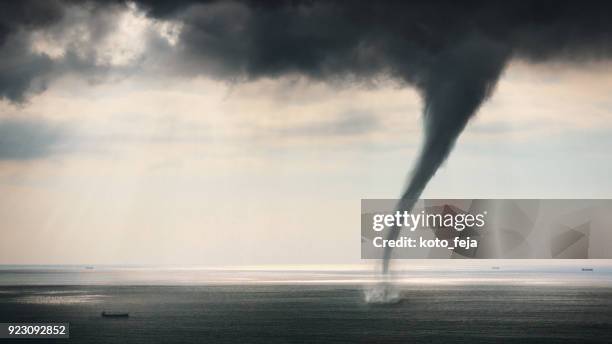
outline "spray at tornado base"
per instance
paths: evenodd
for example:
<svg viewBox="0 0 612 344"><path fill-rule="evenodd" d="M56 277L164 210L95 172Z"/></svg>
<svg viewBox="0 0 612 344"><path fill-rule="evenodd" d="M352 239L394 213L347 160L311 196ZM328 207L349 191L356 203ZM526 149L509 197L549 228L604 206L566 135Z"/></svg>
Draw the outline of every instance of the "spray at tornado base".
<svg viewBox="0 0 612 344"><path fill-rule="evenodd" d="M612 5L608 2L558 1L316 1L194 1L186 0L171 2L148 0L104 2L86 2L98 19L76 22L84 16L70 15L81 3L60 0L46 2L2 2L0 13L12 13L12 16L0 15L0 57L16 67L0 71L0 97L18 103L25 101L28 96L44 90L44 86L60 75L86 73L102 77L106 74L132 73L143 68L189 77L204 76L235 82L298 75L314 80L353 83L368 83L382 76L392 78L402 85L415 87L422 95L424 106L424 143L408 185L396 208L410 210L453 147L458 137L481 105L491 94L507 63L513 58L535 63L561 62L570 63L592 60L609 60L612 56L612 21L608 20ZM155 51L160 65L145 60L117 69L112 66L100 65L93 48L101 42L114 14L128 7L135 8L144 15L155 20L177 24L181 28L174 44L168 44L151 32L144 51ZM34 33L47 30L59 33L79 24L97 33L90 40L67 46L63 56L54 57L29 49L24 45ZM388 272L392 252L389 248L384 254L383 272Z"/></svg>

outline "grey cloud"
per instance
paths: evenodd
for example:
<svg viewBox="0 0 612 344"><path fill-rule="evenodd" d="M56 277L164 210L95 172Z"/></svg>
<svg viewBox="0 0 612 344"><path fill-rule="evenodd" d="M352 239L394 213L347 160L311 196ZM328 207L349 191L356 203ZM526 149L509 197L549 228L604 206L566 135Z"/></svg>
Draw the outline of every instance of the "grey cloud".
<svg viewBox="0 0 612 344"><path fill-rule="evenodd" d="M30 52L29 47L24 44L24 39L22 36L11 37L5 41L2 49L0 49L0 81L0 98L6 98L20 103L30 91L34 92L43 90L46 86L48 76L52 73L53 65L53 61L47 56Z"/></svg>
<svg viewBox="0 0 612 344"><path fill-rule="evenodd" d="M276 132L282 136L295 137L308 137L312 138L338 136L336 137L356 136L369 133L379 128L380 124L377 118L373 115L367 112L359 111L350 111L352 112L342 113L336 118L330 121L302 124L281 129Z"/></svg>
<svg viewBox="0 0 612 344"><path fill-rule="evenodd" d="M61 125L38 120L22 119L5 119L0 121L0 160L29 160L48 157L56 154L59 150L67 133L67 129Z"/></svg>
<svg viewBox="0 0 612 344"><path fill-rule="evenodd" d="M48 56L34 53L30 50L28 33L33 30L40 29L62 20L64 10L63 6L59 1L4 1L0 3L0 98L4 98L19 102L23 100L29 90L34 89L40 90L45 88L45 79L52 71L52 61Z"/></svg>
<svg viewBox="0 0 612 344"><path fill-rule="evenodd" d="M24 101L30 95L44 90L49 82L58 76L70 73L76 73L88 79L109 72L108 66L100 66L96 61L95 47L111 30L115 24L117 13L126 7L122 4L109 3L61 1L26 0L28 1L5 1L0 3L0 97L19 103ZM86 40L82 41L67 42L63 56L56 58L34 51L32 44L32 33L41 32L48 36L58 38L68 36L66 33L78 26ZM81 16L71 15L76 12L86 14ZM81 30L86 27L86 34Z"/></svg>
<svg viewBox="0 0 612 344"><path fill-rule="evenodd" d="M64 4L59 1L53 0L43 1L27 0L21 1L4 1L0 3L0 44L4 43L7 38L13 33L22 29L29 30L43 28L59 21L63 17L64 11Z"/></svg>

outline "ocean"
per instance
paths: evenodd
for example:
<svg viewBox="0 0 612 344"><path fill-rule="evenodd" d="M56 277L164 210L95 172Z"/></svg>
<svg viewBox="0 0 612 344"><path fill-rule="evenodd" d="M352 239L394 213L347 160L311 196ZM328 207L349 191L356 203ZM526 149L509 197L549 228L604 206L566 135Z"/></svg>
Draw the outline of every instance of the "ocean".
<svg viewBox="0 0 612 344"><path fill-rule="evenodd" d="M0 322L70 322L70 339L56 339L52 342L91 343L407 343L607 343L612 342L612 286L608 273L580 279L563 274L531 274L506 272L420 273L411 274L414 283L404 281L395 285L402 301L394 304L371 304L364 301L364 295L368 290L368 284L361 281L367 274L356 272L320 272L317 278L305 278L314 275L312 271L293 273L292 279L279 277L292 274L286 271L267 272L255 279L260 283L254 283L243 277L260 274L246 271L168 271L129 269L98 271L59 268L27 269L9 268L0 271ZM184 276L198 275L232 276L237 279L230 281L191 279ZM103 318L101 311L129 311L129 318ZM30 339L19 339L17 343L46 342ZM113 274L122 275L110 282Z"/></svg>

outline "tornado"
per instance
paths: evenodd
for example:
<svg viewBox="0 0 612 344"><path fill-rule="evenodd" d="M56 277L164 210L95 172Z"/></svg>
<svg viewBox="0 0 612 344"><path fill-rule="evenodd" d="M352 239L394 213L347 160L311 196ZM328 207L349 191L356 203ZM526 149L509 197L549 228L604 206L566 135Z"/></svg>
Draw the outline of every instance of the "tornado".
<svg viewBox="0 0 612 344"><path fill-rule="evenodd" d="M439 56L429 67L426 80L420 88L424 103L424 139L423 146L408 184L395 209L410 212L430 180L450 153L457 139L483 102L491 95L509 56L509 51L503 46L485 37L474 37L460 43ZM383 256L382 273L388 275L392 254L392 247L386 247ZM392 228L386 239L395 240L399 234L399 228Z"/></svg>

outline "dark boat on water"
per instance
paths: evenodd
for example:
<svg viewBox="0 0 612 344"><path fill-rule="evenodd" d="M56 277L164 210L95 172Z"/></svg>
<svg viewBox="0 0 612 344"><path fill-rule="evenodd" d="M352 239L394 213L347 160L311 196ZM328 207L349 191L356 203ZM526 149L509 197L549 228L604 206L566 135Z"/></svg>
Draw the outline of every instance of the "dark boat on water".
<svg viewBox="0 0 612 344"><path fill-rule="evenodd" d="M102 317L122 318L126 318L129 317L129 313L127 312L109 312L103 311L101 314Z"/></svg>
<svg viewBox="0 0 612 344"><path fill-rule="evenodd" d="M586 272L591 272L595 270L592 268L582 268L581 271Z"/></svg>

